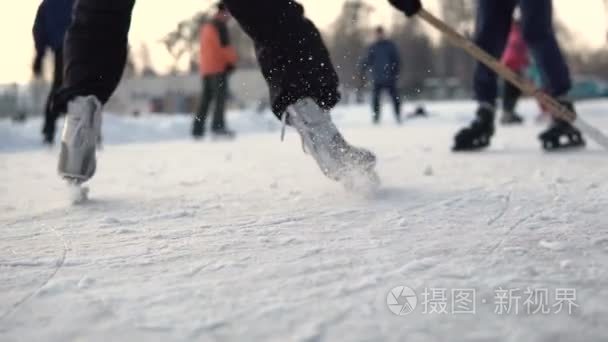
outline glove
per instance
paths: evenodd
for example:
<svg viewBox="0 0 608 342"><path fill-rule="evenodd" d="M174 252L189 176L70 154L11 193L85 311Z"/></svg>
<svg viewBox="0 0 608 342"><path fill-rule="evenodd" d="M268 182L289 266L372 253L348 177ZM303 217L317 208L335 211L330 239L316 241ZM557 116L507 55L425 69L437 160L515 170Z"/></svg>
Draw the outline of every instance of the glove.
<svg viewBox="0 0 608 342"><path fill-rule="evenodd" d="M330 110L340 101L339 82L338 76L330 58L329 53L321 38L320 33L310 21L301 19L298 23L293 26L295 34L280 36L278 43L270 42L258 43L256 47L258 61L269 88L272 110L279 117L291 105L301 99L312 98L318 106L325 110Z"/></svg>
<svg viewBox="0 0 608 342"><path fill-rule="evenodd" d="M422 9L422 5L420 0L389 0L392 6L403 12L409 17L410 17L416 14Z"/></svg>
<svg viewBox="0 0 608 342"><path fill-rule="evenodd" d="M36 56L33 63L32 68L33 73L36 78L41 78L43 69L42 64L43 59L41 55L36 55Z"/></svg>

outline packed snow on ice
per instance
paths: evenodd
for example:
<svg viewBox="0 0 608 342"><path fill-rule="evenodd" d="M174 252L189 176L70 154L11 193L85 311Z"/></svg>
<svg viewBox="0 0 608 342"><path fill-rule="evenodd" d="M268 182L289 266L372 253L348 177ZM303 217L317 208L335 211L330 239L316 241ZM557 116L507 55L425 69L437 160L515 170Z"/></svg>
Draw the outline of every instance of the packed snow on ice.
<svg viewBox="0 0 608 342"><path fill-rule="evenodd" d="M41 148L38 119L21 124L0 121L0 341L217 340L329 341L359 340L374 341L492 341L601 341L608 337L608 164L605 151L591 141L583 151L544 153L536 136L545 126L535 123L536 103L523 102L521 108L527 123L521 127L499 127L490 149L476 153L451 153L454 132L469 122L477 104L470 102L427 102L428 118L409 119L399 126L387 117L381 126L371 126L368 107L340 106L334 112L335 121L352 143L372 149L377 155L381 187L372 193L352 193L324 177L310 156L302 152L299 136L291 129L281 143L279 122L270 115L244 111L229 112L227 118L239 136L233 141L188 140L191 117L141 115L139 119L106 113L96 176L89 184L88 202L71 205L68 187L56 174L58 148ZM608 132L608 101L578 103L577 110L591 124Z"/></svg>

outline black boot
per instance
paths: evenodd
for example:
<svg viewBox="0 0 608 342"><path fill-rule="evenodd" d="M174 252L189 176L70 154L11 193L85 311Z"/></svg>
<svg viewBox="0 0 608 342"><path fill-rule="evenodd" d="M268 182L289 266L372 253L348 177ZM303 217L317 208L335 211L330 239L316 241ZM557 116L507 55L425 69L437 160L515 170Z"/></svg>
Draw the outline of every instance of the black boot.
<svg viewBox="0 0 608 342"><path fill-rule="evenodd" d="M568 122L560 119L554 119L554 120L548 129L539 135L543 148L548 151L559 150L584 147L586 143L580 131Z"/></svg>
<svg viewBox="0 0 608 342"><path fill-rule="evenodd" d="M43 143L46 145L52 146L54 144L55 130L55 123L54 121L50 121L47 116L45 120L42 132L43 138Z"/></svg>
<svg viewBox="0 0 608 342"><path fill-rule="evenodd" d="M490 144L490 140L494 133L494 116L495 118L494 110L489 106L481 105L477 111L476 116L470 126L463 129L458 132L455 137L455 143L453 147L453 151L473 151L482 149L488 147Z"/></svg>
<svg viewBox="0 0 608 342"><path fill-rule="evenodd" d="M503 114L500 120L501 124L506 125L515 125L523 123L523 118L519 115L515 111L518 101L522 94L521 90L516 87L506 80L505 82L503 93Z"/></svg>
<svg viewBox="0 0 608 342"><path fill-rule="evenodd" d="M374 125L378 125L380 122L380 115L375 113L372 118L372 122Z"/></svg>
<svg viewBox="0 0 608 342"><path fill-rule="evenodd" d="M543 148L548 151L584 147L585 145L585 141L580 131L567 121L554 118L552 123L547 130L546 130L539 135ZM573 112L575 112L573 104L570 102L561 102L561 104Z"/></svg>
<svg viewBox="0 0 608 342"><path fill-rule="evenodd" d="M204 118L195 117L193 122L192 131L192 135L195 140L199 140L204 138L205 134L205 118L203 117Z"/></svg>

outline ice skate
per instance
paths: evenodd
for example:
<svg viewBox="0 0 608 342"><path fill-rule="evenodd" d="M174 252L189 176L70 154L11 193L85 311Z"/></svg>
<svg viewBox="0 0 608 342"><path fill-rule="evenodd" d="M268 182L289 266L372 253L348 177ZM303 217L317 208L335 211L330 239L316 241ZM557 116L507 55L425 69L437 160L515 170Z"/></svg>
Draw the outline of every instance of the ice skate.
<svg viewBox="0 0 608 342"><path fill-rule="evenodd" d="M352 146L346 141L331 120L329 113L323 110L311 99L302 99L287 109L287 122L296 128L302 139L305 149L313 156L323 173L329 178L337 181L352 189L364 187L378 187L379 179L374 169L377 160L373 153L365 149Z"/></svg>
<svg viewBox="0 0 608 342"><path fill-rule="evenodd" d="M569 123L563 120L555 119L548 129L539 135L543 148L548 151L563 150L565 149L580 148L584 147L586 143L580 131Z"/></svg>
<svg viewBox="0 0 608 342"><path fill-rule="evenodd" d="M82 184L88 180L94 175L96 168L96 144L100 135L101 127L101 105L95 96L88 96L86 97L77 97L68 103L68 109L62 134L60 155L58 169L59 174L71 184L76 185Z"/></svg>
<svg viewBox="0 0 608 342"><path fill-rule="evenodd" d="M477 112L476 117L469 127L467 127L459 131L455 137L455 143L453 147L453 151L473 151L482 149L488 147L490 144L490 140L494 133L494 111L486 106L481 106Z"/></svg>
<svg viewBox="0 0 608 342"><path fill-rule="evenodd" d="M539 137L543 148L548 151L569 149L576 148L581 148L586 145L585 141L580 131L567 121L554 118L549 128L540 134ZM569 109L570 111L575 112L574 105L568 101L561 101L561 104Z"/></svg>

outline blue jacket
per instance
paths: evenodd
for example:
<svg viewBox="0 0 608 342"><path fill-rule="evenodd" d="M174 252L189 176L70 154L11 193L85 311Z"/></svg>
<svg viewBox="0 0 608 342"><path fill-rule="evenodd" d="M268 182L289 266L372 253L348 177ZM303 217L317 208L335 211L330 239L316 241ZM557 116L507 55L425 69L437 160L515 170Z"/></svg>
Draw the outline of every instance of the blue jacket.
<svg viewBox="0 0 608 342"><path fill-rule="evenodd" d="M72 10L75 0L43 0L38 9L35 20L33 32L36 50L39 55L43 54L48 47L54 51L62 49L64 37L72 18Z"/></svg>
<svg viewBox="0 0 608 342"><path fill-rule="evenodd" d="M388 84L396 82L400 72L400 57L396 46L392 41L385 39L376 42L369 47L366 55L361 62L361 71L364 75L369 71L371 71L373 82L379 84Z"/></svg>

